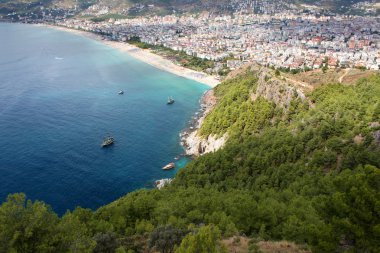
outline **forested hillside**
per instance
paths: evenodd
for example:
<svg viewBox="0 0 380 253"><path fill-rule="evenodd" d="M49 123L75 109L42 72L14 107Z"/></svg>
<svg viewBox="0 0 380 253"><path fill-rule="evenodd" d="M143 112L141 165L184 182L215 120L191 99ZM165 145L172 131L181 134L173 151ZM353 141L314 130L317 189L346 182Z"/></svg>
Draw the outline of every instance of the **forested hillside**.
<svg viewBox="0 0 380 253"><path fill-rule="evenodd" d="M160 190L142 190L131 193L120 199L95 211L79 208L58 218L45 203L26 201L23 194L10 195L0 208L0 252L148 252L150 248L160 252L226 252L220 240L241 233L251 238L250 252L259 252L258 242L284 240L292 241L313 252L380 252L380 75L359 81L356 85L331 84L321 86L303 97L295 94L286 106L256 95L259 81L253 70L218 85L215 92L218 97L218 104L207 117L201 130L202 134L222 134L228 131L230 138L223 149L196 159L178 173L172 184Z"/></svg>

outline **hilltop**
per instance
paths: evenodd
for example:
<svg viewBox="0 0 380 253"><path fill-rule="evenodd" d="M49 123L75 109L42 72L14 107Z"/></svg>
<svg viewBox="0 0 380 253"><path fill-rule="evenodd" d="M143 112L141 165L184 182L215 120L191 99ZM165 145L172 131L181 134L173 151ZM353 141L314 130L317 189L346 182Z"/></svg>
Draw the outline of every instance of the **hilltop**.
<svg viewBox="0 0 380 253"><path fill-rule="evenodd" d="M296 73L291 73L291 71L283 72L285 71L275 71L275 69L263 68L269 72L271 76L275 76L277 80L281 80L285 83L288 83L303 90L303 92L307 92L312 90L324 84L331 83L341 83L347 85L353 85L358 81L363 78L367 78L378 73L378 71L361 69L357 68L332 68L324 70L320 69L315 69L306 71L302 70L296 71ZM232 79L250 69L257 69L261 68L259 64L253 63L248 63L241 68L233 71L225 78L228 79Z"/></svg>

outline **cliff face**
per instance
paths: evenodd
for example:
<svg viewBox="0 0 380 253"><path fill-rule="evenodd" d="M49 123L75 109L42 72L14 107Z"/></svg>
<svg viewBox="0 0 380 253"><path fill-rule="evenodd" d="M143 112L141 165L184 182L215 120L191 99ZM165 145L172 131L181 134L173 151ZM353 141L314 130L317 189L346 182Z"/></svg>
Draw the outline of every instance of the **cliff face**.
<svg viewBox="0 0 380 253"><path fill-rule="evenodd" d="M198 135L198 132L205 118L212 110L216 104L217 100L214 94L214 90L210 90L205 93L201 99L201 111L193 125L188 129L181 134L181 140L183 147L184 145L186 155L193 156L199 156L203 154L216 151L224 145L226 138L217 138L213 136L208 136L206 139Z"/></svg>
<svg viewBox="0 0 380 253"><path fill-rule="evenodd" d="M218 150L223 147L228 138L228 134L226 133L220 138L218 138L214 135L210 135L206 138L204 138L198 135L198 131L195 131L191 133L186 137L186 154L189 155L199 156L207 153L214 152Z"/></svg>

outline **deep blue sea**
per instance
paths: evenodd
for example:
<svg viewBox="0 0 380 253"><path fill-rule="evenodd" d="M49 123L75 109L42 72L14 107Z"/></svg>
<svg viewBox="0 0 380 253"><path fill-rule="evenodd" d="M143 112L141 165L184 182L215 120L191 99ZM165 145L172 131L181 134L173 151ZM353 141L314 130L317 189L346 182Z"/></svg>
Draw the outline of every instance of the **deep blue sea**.
<svg viewBox="0 0 380 253"><path fill-rule="evenodd" d="M160 169L184 151L179 143L179 133L199 108L199 99L208 86L164 72L93 40L53 29L28 25L0 23L0 202L3 202L9 193L25 192L28 198L42 200L49 204L60 214L77 206L95 209L139 188L152 187L154 180L173 176L178 169L171 171L164 171ZM116 139L115 145L105 149L100 148L103 137L109 133ZM166 104L168 96L172 96L177 101L171 107ZM178 168L187 163L186 158L177 162ZM124 95L117 94L120 89L125 91Z"/></svg>

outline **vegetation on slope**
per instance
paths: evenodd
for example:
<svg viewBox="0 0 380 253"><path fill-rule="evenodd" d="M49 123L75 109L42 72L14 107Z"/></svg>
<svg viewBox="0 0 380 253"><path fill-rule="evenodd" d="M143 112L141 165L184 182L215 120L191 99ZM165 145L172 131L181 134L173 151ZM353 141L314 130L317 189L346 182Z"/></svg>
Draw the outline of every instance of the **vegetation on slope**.
<svg viewBox="0 0 380 253"><path fill-rule="evenodd" d="M256 253L261 240L289 240L310 247L313 252L380 252L380 130L380 88L380 75L360 81L355 87L336 84L321 86L308 95L309 104L296 98L286 110L262 98L252 100L250 96L258 82L252 72L220 84L216 91L220 103L206 119L203 132L219 134L228 131L231 136L224 149L200 157L178 173L172 184L161 190L142 190L131 193L116 201L95 211L79 208L59 218L42 202L25 202L25 196L21 194L11 195L0 208L0 252L147 252L150 246L160 252L225 252L225 248L220 243L220 238L243 234L253 238L250 249Z"/></svg>
<svg viewBox="0 0 380 253"><path fill-rule="evenodd" d="M218 104L211 114L206 119L201 129L200 134L206 136L213 134L220 136L227 132L230 134L245 135L249 133L251 134L269 125L272 118L277 114L281 113L281 110L275 110L275 105L263 98L259 98L255 103L252 102L250 95L255 92L257 84L257 78L253 73L249 73L243 76L239 76L231 80L228 80L215 89L215 95L220 98Z"/></svg>

